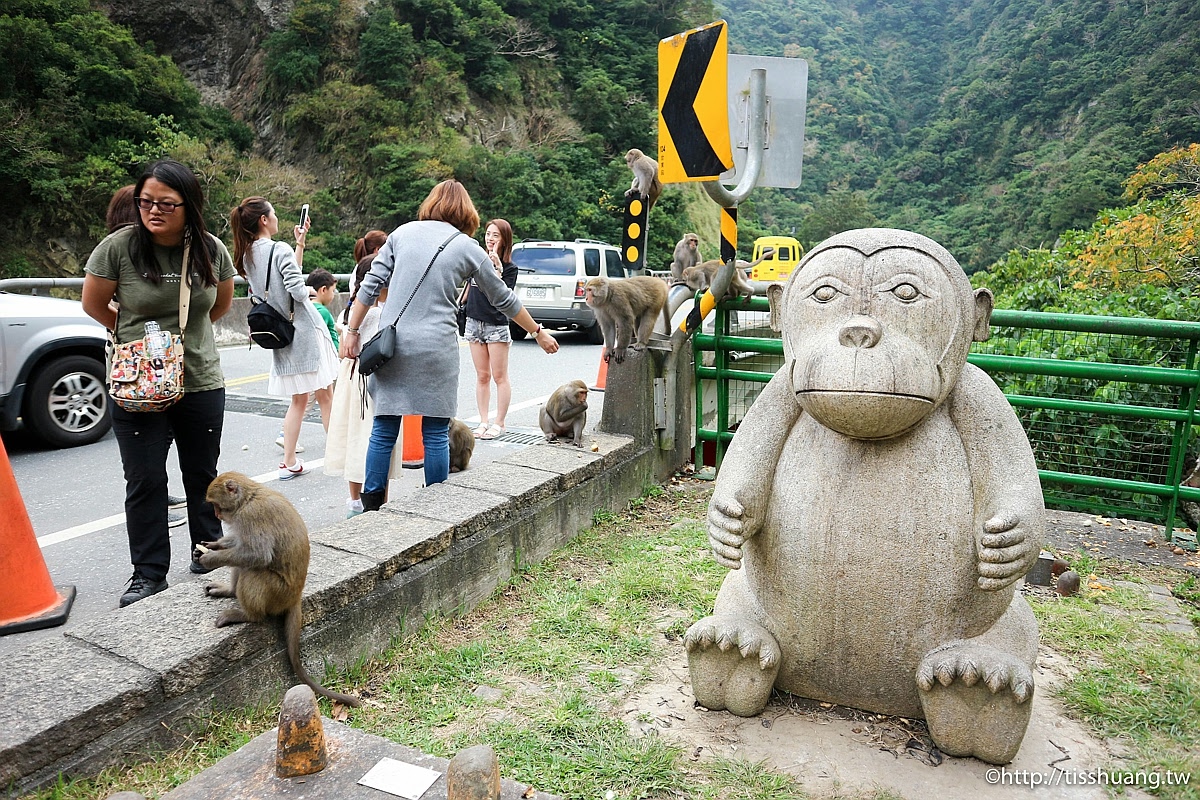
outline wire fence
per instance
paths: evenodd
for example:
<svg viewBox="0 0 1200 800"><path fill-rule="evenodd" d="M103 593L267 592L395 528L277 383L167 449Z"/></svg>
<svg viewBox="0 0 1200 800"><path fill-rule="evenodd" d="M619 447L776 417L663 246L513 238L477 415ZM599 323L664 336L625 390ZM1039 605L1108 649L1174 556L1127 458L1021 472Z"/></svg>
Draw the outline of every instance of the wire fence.
<svg viewBox="0 0 1200 800"><path fill-rule="evenodd" d="M1172 534L1181 501L1200 501L1200 491L1181 485L1189 470L1200 373L1196 364L1200 323L998 310L993 314L990 340L974 345L969 360L987 372L1005 393L1025 429L1034 451L1048 507L1160 522ZM697 368L697 466L718 465L741 420L763 386L783 364L782 343L768 325L767 300L756 297L748 302L726 302L717 307L713 333L694 336Z"/></svg>

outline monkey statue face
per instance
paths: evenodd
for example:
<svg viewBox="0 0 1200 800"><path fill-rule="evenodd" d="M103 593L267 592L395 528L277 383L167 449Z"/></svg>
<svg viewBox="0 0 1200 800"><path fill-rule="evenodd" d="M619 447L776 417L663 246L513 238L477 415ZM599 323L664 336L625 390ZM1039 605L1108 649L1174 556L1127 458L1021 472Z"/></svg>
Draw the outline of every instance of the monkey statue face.
<svg viewBox="0 0 1200 800"><path fill-rule="evenodd" d="M914 428L949 395L964 365L973 337L986 334L991 308L991 292L973 293L967 278L953 257L936 243L918 234L882 229L865 229L836 235L814 248L791 276L786 287L771 287L772 322L783 333L785 360L799 405L823 425L850 437L870 440L894 437Z"/></svg>

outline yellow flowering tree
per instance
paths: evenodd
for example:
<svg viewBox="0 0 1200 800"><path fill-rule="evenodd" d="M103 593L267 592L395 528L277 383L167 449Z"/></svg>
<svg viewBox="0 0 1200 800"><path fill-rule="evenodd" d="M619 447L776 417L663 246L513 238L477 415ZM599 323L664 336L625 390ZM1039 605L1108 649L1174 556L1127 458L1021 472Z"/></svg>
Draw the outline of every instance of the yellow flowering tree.
<svg viewBox="0 0 1200 800"><path fill-rule="evenodd" d="M1200 227L1200 143L1162 153L1140 167L1124 183L1124 197L1131 203L1128 207L1103 211L1081 243L1082 247L1076 256L1072 277L1086 285L1125 288L1147 283L1193 287L1200 283L1200 253L1197 249L1197 234Z"/></svg>

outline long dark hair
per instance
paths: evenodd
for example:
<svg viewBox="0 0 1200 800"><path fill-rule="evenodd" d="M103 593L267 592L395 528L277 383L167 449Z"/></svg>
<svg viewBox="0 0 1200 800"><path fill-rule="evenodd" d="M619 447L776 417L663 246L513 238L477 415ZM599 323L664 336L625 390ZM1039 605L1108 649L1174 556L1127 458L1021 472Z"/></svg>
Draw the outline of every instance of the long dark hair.
<svg viewBox="0 0 1200 800"><path fill-rule="evenodd" d="M205 286L214 287L218 282L214 266L216 255L216 243L208 233L203 218L205 199L200 184L192 170L179 162L169 159L163 159L149 165L134 186L134 196L140 196L145 182L152 177L179 193L183 198L182 210L185 215L184 239L191 242L190 269L198 273ZM152 236L139 214L137 218L137 234L129 246L132 263L141 270L144 277L156 284L162 281L162 273L154 253Z"/></svg>
<svg viewBox="0 0 1200 800"><path fill-rule="evenodd" d="M235 268L240 276L245 277L244 259L259 234L260 217L271 214L272 206L265 198L258 196L245 198L230 214L230 221L234 239L234 250L233 257Z"/></svg>

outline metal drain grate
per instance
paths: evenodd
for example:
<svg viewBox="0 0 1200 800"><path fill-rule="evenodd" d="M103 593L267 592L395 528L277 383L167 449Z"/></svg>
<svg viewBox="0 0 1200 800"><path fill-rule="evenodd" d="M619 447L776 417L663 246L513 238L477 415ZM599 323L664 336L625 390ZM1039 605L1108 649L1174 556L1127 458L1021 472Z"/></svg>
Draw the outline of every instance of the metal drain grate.
<svg viewBox="0 0 1200 800"><path fill-rule="evenodd" d="M538 433L508 430L501 435L490 441L524 445L532 445L544 441L544 435L539 432Z"/></svg>

